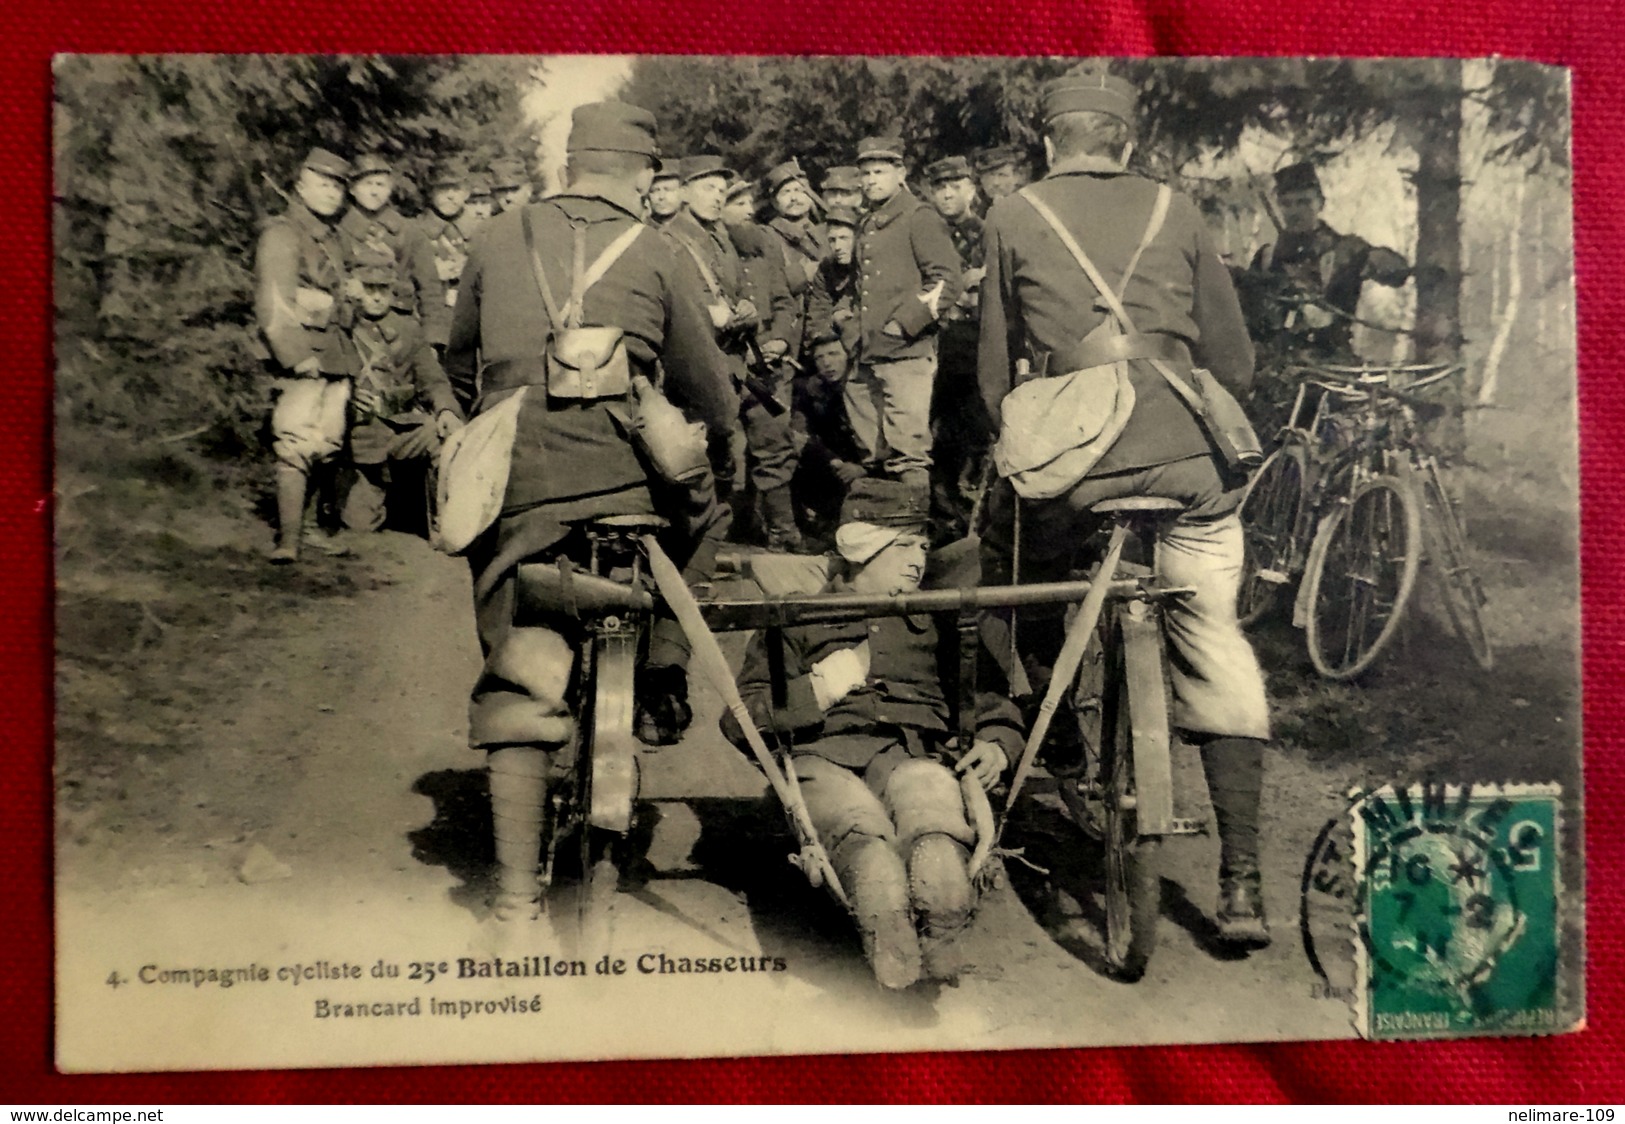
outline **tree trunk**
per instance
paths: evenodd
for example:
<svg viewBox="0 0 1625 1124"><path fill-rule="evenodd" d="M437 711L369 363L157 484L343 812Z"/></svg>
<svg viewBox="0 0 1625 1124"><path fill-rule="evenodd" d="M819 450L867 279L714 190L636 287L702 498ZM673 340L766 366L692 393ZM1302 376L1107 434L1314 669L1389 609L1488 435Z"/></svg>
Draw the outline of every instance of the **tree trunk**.
<svg viewBox="0 0 1625 1124"><path fill-rule="evenodd" d="M1417 358L1424 362L1444 362L1458 357L1462 340L1460 322L1461 244L1460 201L1462 184L1460 150L1462 123L1461 61L1437 60L1438 75L1436 112L1426 115L1417 136L1418 166L1415 179L1417 192L1416 330Z"/></svg>
<svg viewBox="0 0 1625 1124"><path fill-rule="evenodd" d="M1527 175L1519 175L1515 191L1507 236L1506 286L1505 307L1501 309L1492 308L1492 315L1499 316L1490 348L1484 364L1477 400L1481 404L1490 404L1495 400L1499 369L1503 361L1513 327L1520 314L1523 277L1521 255L1524 232L1523 212L1527 185Z"/></svg>

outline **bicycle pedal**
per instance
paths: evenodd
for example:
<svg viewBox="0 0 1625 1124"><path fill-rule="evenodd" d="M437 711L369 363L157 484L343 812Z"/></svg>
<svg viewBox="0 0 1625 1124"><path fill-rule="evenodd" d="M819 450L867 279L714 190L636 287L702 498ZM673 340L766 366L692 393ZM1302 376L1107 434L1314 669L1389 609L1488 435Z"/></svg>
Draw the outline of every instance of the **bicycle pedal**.
<svg viewBox="0 0 1625 1124"><path fill-rule="evenodd" d="M1178 835L1207 835L1207 820L1198 818L1175 818L1168 821L1168 829L1167 834Z"/></svg>

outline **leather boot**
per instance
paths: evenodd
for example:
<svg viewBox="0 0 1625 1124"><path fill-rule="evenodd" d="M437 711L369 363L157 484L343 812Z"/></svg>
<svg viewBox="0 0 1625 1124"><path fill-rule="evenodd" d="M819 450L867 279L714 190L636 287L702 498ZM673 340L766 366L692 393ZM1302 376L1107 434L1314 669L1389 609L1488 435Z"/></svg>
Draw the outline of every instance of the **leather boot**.
<svg viewBox="0 0 1625 1124"><path fill-rule="evenodd" d="M305 514L303 543L312 550L329 557L341 558L350 557L353 553L346 538L337 530L338 518L338 465L332 462L322 462L312 467L310 475L312 502Z"/></svg>
<svg viewBox="0 0 1625 1124"><path fill-rule="evenodd" d="M760 517L768 549L790 553L800 553L804 549L802 537L796 518L789 485L782 485L760 493L759 500Z"/></svg>
<svg viewBox="0 0 1625 1124"><path fill-rule="evenodd" d="M635 692L635 735L647 746L668 746L678 744L692 719L692 710L688 700L688 681L685 667L680 666L650 667L641 668Z"/></svg>
<svg viewBox="0 0 1625 1124"><path fill-rule="evenodd" d="M1243 949L1259 949L1269 946L1271 939L1265 915L1260 874L1255 865L1251 868L1222 869L1220 876L1220 894L1216 920L1220 940L1226 944Z"/></svg>
<svg viewBox="0 0 1625 1124"><path fill-rule="evenodd" d="M910 986L921 978L922 955L909 904L907 877L901 858L889 843L873 836L853 835L842 841L831 859L849 899L862 939L865 955L880 985L896 991Z"/></svg>
<svg viewBox="0 0 1625 1124"><path fill-rule="evenodd" d="M290 564L298 561L307 489L307 477L304 471L291 465L279 464L276 469L276 499L278 523L274 546L268 558L274 564Z"/></svg>
<svg viewBox="0 0 1625 1124"><path fill-rule="evenodd" d="M545 751L532 747L511 747L491 751L488 755L488 776L492 809L496 860L496 888L492 901L493 913L498 921L528 920L536 916L539 896L541 833L546 796L549 756Z"/></svg>

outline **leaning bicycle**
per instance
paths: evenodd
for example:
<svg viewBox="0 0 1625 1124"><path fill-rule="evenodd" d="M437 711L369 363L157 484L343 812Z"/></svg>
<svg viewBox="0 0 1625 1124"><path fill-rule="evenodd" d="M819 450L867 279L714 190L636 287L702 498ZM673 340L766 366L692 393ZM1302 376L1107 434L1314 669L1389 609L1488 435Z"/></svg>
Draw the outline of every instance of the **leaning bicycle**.
<svg viewBox="0 0 1625 1124"><path fill-rule="evenodd" d="M1425 559L1435 577L1449 617L1479 666L1488 668L1494 659L1480 611L1485 601L1482 584L1471 567L1459 513L1445 485L1439 459L1423 435L1423 419L1441 416L1448 408L1417 393L1464 373L1459 365L1365 367L1325 366L1295 368L1301 380L1282 443L1253 480L1240 512L1248 544L1237 614L1246 627L1266 617L1295 586L1294 622L1304 628L1310 660L1320 675L1350 680L1370 668L1398 635Z"/></svg>

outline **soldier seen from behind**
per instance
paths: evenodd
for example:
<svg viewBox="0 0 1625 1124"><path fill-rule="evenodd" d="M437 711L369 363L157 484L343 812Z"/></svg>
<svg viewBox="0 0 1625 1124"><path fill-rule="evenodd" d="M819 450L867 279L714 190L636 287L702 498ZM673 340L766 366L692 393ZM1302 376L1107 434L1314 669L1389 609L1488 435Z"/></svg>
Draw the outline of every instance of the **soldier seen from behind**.
<svg viewBox="0 0 1625 1124"><path fill-rule="evenodd" d="M344 446L354 355L346 330L352 311L348 300L344 241L339 231L351 168L347 160L317 147L302 162L286 212L269 220L260 236L255 256L255 352L270 380L269 434L274 455L277 532L269 560L280 565L297 561L302 543L329 555L345 555L349 549L326 528L317 528L316 510L307 511L307 501L318 500L317 507L336 508L337 459Z"/></svg>
<svg viewBox="0 0 1625 1124"><path fill-rule="evenodd" d="M498 917L533 916L537 902L542 811L575 736L575 654L583 625L568 604L524 584L520 562L541 563L540 572L590 565L583 520L606 515L662 515L671 521L661 540L679 566L689 564L718 514L711 478L665 480L658 475L657 459L634 445L625 420L633 399L663 380L665 395L714 432L734 425L738 405L691 267L672 243L640 221L658 153L653 115L639 107L612 101L583 105L573 112L563 191L495 218L468 261L447 354L447 369L466 386L483 360L481 391L468 430L478 434L514 410L509 475L495 521L468 546L479 636L486 661L470 699L470 746L486 755L495 825ZM670 704L687 706L685 660L658 625L638 677L639 706L648 709L650 692L670 692ZM652 683L656 665L669 672Z"/></svg>
<svg viewBox="0 0 1625 1124"><path fill-rule="evenodd" d="M1253 352L1231 280L1194 202L1126 169L1135 139L1136 91L1128 82L1095 70L1048 82L1042 96L1043 130L1051 168L1042 180L994 204L988 213L978 369L986 405L1001 429L994 455L1002 478L991 488L982 554L982 581L992 584L1062 581L1089 561L1079 550L1100 522L1089 510L1101 500L1150 495L1179 500L1185 509L1156 536L1157 569L1169 585L1194 590L1166 607L1174 724L1185 742L1199 747L1214 810L1220 851L1217 927L1221 940L1243 948L1268 944L1259 862L1263 750L1271 729L1262 671L1235 614L1244 543L1237 511L1245 484L1231 475L1194 411L1171 384L1203 366L1234 395L1245 391L1252 378ZM1019 619L1020 656L1034 684L1046 683L1065 632L1059 614L1022 612ZM1117 293L1127 324L1090 278L1084 258ZM1023 731L1029 718L1005 697L1010 729ZM1061 758L1050 763L1064 778L1070 766ZM1009 669L988 668L988 683Z"/></svg>

